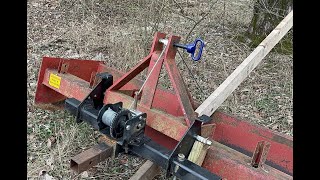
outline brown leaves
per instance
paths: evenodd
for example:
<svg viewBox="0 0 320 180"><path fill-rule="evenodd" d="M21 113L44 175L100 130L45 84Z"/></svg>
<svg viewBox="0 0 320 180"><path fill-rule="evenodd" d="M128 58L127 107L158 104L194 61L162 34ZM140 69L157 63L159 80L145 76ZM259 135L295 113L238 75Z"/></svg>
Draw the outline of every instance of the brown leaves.
<svg viewBox="0 0 320 180"><path fill-rule="evenodd" d="M56 142L56 138L53 136L51 136L47 141L47 147L50 149Z"/></svg>

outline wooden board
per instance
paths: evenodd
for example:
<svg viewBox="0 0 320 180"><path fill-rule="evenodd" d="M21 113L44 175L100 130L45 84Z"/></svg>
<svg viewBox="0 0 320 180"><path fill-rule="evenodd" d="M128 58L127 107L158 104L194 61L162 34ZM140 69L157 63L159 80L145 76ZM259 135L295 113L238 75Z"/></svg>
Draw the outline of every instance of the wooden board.
<svg viewBox="0 0 320 180"><path fill-rule="evenodd" d="M149 180L154 178L160 171L160 167L152 162L153 161L147 160L138 170L129 180Z"/></svg>
<svg viewBox="0 0 320 180"><path fill-rule="evenodd" d="M188 160L200 166L202 166L202 164L204 160L208 150L210 146L202 143L196 140L192 148L188 157ZM202 125L201 130L201 136L205 138L209 137L214 131L215 129L215 124L205 124L207 125ZM211 140L212 142L212 139L208 139Z"/></svg>
<svg viewBox="0 0 320 180"><path fill-rule="evenodd" d="M261 61L292 27L293 25L293 11L291 11L278 25L258 46L233 72L200 106L195 110L199 115L199 116L204 115L211 116L215 111L227 98L239 85L249 74Z"/></svg>

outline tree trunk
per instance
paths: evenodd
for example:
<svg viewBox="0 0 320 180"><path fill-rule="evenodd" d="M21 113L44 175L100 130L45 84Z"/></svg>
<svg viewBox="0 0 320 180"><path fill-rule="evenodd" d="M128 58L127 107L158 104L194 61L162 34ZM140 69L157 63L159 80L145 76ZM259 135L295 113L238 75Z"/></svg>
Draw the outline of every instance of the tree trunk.
<svg viewBox="0 0 320 180"><path fill-rule="evenodd" d="M247 36L251 41L251 45L255 46L257 45L272 31L282 20L292 9L293 4L292 0L256 0L254 6L254 13L249 27L247 31Z"/></svg>

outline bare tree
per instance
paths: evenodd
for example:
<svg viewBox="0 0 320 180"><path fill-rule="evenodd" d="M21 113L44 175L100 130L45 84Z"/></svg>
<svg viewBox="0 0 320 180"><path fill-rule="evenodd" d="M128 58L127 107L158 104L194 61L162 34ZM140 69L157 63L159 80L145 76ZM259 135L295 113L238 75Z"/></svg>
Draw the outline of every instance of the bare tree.
<svg viewBox="0 0 320 180"><path fill-rule="evenodd" d="M247 31L247 35L251 40L252 44L255 45L259 44L278 24L292 9L293 5L293 1L291 0L256 0L254 6L254 13L249 27Z"/></svg>

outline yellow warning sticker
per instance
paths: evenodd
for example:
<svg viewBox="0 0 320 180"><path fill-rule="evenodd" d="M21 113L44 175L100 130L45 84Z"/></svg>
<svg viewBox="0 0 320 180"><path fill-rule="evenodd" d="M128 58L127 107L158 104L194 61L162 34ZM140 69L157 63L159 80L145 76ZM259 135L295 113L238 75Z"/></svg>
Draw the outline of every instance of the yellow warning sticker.
<svg viewBox="0 0 320 180"><path fill-rule="evenodd" d="M58 76L52 73L51 73L49 77L49 85L51 85L51 86L56 88L59 89L60 87L61 77Z"/></svg>

